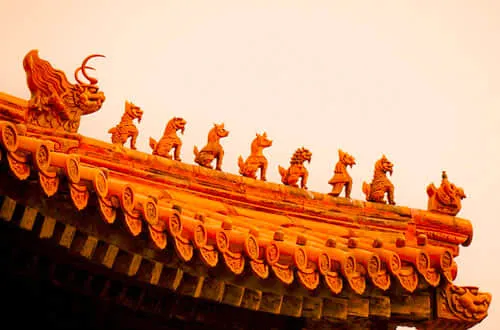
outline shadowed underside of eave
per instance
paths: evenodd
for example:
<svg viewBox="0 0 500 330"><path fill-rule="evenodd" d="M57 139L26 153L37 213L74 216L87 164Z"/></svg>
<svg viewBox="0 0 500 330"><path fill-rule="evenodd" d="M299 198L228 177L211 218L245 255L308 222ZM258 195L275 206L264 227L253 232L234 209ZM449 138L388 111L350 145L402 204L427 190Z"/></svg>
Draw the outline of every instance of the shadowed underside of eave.
<svg viewBox="0 0 500 330"><path fill-rule="evenodd" d="M117 222L111 226L103 224L95 207L89 207L77 213L66 200L67 196L56 196L50 200L42 196L37 185L26 182L16 185L12 178L2 175L0 187L1 202L0 217L18 231L29 232L34 240L38 240L47 245L55 246L66 254L77 258L79 264L91 265L108 270L107 277L111 278L116 276L145 290L160 293L166 289L178 296L191 297L198 301L208 300L246 310L293 317L305 323L304 327L312 328L318 326L341 326L367 328L376 324L378 329L397 324L418 324L432 319L434 289L427 287L412 294L401 295L397 290L384 293L372 288L367 295L360 296L350 292L337 296L332 296L327 289L308 292L297 286L285 286L279 281L270 279L257 281L246 272L237 278L222 265L210 270L197 257L187 263L180 260L174 249L168 249L159 253L147 240L143 241L131 238L125 233L123 224ZM11 193L10 197L5 197L6 186ZM467 328L463 322L460 328Z"/></svg>

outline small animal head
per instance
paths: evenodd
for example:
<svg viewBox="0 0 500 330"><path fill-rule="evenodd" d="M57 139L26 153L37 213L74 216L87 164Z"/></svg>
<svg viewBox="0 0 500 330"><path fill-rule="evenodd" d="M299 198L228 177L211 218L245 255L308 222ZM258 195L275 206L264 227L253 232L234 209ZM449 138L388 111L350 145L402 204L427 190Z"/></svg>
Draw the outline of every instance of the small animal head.
<svg viewBox="0 0 500 330"><path fill-rule="evenodd" d="M179 117L175 117L171 119L169 123L170 124L173 126L176 131L179 130L181 131L181 134L184 134L185 126L187 122L183 118Z"/></svg>
<svg viewBox="0 0 500 330"><path fill-rule="evenodd" d="M268 139L267 137L267 133L265 132L262 134L256 134L256 137L253 142L254 143L258 146L265 148L272 146L272 142L274 141Z"/></svg>
<svg viewBox="0 0 500 330"><path fill-rule="evenodd" d="M385 172L383 173L389 172L390 175L392 175L393 171L393 164L387 159L385 155L383 155L382 158L377 161L375 167L375 171L379 170L380 171Z"/></svg>
<svg viewBox="0 0 500 330"><path fill-rule="evenodd" d="M301 164L305 161L308 161L306 162L310 163L312 157L312 153L307 149L303 147L298 149L297 149L293 155L291 161L292 165L294 163Z"/></svg>
<svg viewBox="0 0 500 330"><path fill-rule="evenodd" d="M79 95L78 100L78 104L84 111L84 113L91 113L97 111L102 105L105 100L104 93L99 91L97 84L98 80L94 77L92 77L88 74L86 70L94 70L94 68L87 65L88 61L93 58L98 57L104 57L104 55L97 54L93 54L88 56L83 60L82 65L75 70L74 74L75 80L78 82L75 86L77 90ZM83 82L79 79L79 72L87 79L89 83Z"/></svg>
<svg viewBox="0 0 500 330"><path fill-rule="evenodd" d="M344 152L340 149L338 151L339 157L339 161L341 161L344 165L349 166L352 168L352 166L356 164L355 159L352 155L349 154Z"/></svg>
<svg viewBox="0 0 500 330"><path fill-rule="evenodd" d="M127 101L125 103L125 113L129 115L132 119L137 119L140 124L142 117L143 113L142 109L131 102Z"/></svg>
<svg viewBox="0 0 500 330"><path fill-rule="evenodd" d="M466 197L466 196L463 189L459 187L457 187L456 190L456 196L461 199L467 198Z"/></svg>
<svg viewBox="0 0 500 330"><path fill-rule="evenodd" d="M215 124L214 122L214 128L213 126L212 131L214 131L218 137L222 138L223 137L227 137L229 133L229 131L224 128L224 123L220 124Z"/></svg>

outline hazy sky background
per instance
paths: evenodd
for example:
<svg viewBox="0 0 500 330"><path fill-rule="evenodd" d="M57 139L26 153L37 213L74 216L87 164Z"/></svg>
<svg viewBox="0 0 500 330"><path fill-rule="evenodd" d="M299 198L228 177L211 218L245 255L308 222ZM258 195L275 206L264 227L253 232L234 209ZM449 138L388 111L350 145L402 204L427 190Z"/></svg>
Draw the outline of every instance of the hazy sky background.
<svg viewBox="0 0 500 330"><path fill-rule="evenodd" d="M432 182L439 184L442 169L447 171L450 181L464 188L466 195L460 216L472 220L475 236L470 246L460 250L457 284L477 286L494 294L488 317L476 329L498 329L500 318L496 302L500 295L499 191L500 187L500 1L276 1L66 1L4 1L0 2L0 29L2 36L0 63L0 91L29 99L22 59L31 48L39 49L40 56L66 72L72 82L75 69L89 53L103 53L107 58L93 60L101 89L108 98L99 112L83 118L80 133L110 142L107 130L119 122L126 99L142 107L145 112L139 128L138 149L150 153L148 137L159 138L168 120L175 116L184 117L188 122L183 140L182 160L193 164L193 146L203 147L209 130L214 123L224 122L231 135L221 141L226 151L222 170L238 174L237 157L247 157L255 133L266 132L275 143L265 151L269 161L268 181L280 182L277 165L287 166L291 155L297 147L304 146L312 150L309 189L320 192L330 192L329 183L340 147L355 156L358 164L350 172L354 182L352 198L363 199L362 182L371 180L374 163L384 154L395 164L393 180L396 204L425 209L427 205L426 186Z"/></svg>

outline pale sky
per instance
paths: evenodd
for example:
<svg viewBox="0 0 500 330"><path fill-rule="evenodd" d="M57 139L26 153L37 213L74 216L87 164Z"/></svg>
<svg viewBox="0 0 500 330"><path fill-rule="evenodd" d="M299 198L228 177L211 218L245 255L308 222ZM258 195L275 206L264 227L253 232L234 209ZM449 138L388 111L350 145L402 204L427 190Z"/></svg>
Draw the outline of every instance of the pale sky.
<svg viewBox="0 0 500 330"><path fill-rule="evenodd" d="M75 69L89 53L102 53L106 58L93 60L100 87L107 98L101 110L82 119L80 133L110 142L108 129L117 124L123 112L125 99L143 107L144 116L139 128L138 149L150 154L149 136L159 139L167 122L175 115L187 120L181 155L184 162L193 163L193 146L204 147L208 131L214 123L224 122L231 134L222 141L225 151L223 171L238 174L237 156L247 157L254 134L266 131L274 144L264 152L269 161L268 181L280 182L277 165L287 166L295 149L304 145L313 152L308 189L327 193L331 188L327 182L331 178L339 147L356 157L357 163L350 172L354 182L352 198L363 199L362 182L371 180L374 164L384 153L394 164L395 199L397 204L422 209L427 207L426 186L432 182L439 184L442 169L447 171L450 181L464 188L467 198L462 201L463 208L459 215L472 221L474 229L472 245L459 251L457 284L474 286L494 294L488 317L476 329L498 329L500 318L496 302L500 295L500 227L498 214L500 179L500 1L271 1L125 1L32 1L2 0L0 4L1 53L0 58L0 91L29 99L22 59L30 49L39 49L39 55L67 73L72 82Z"/></svg>

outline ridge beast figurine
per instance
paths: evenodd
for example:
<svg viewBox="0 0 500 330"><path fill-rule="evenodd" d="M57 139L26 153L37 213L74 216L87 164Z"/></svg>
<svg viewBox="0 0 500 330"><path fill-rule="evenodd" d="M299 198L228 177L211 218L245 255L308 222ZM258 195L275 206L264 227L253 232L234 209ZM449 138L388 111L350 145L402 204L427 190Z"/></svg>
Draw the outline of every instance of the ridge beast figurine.
<svg viewBox="0 0 500 330"><path fill-rule="evenodd" d="M198 147L194 146L193 152L195 156L195 162L201 166L209 168L213 168L211 164L214 159L216 159L216 167L215 169L220 171L224 154L223 146L220 143L220 139L228 136L229 132L224 127L224 123L220 124L214 124L213 128L209 131L207 140L207 144L203 147L201 151L198 151Z"/></svg>
<svg viewBox="0 0 500 330"><path fill-rule="evenodd" d="M394 186L387 177L386 173L388 172L391 176L393 171L393 164L383 155L381 159L376 162L374 172L373 178L371 184L367 184L366 182L363 182L362 191L366 196L366 200L368 201L380 203L386 203L384 198L386 193L389 205L395 205L394 198Z"/></svg>
<svg viewBox="0 0 500 330"><path fill-rule="evenodd" d="M136 140L139 132L132 120L137 119L140 124L142 118L143 112L141 108L130 102L126 100L125 105L125 110L120 122L115 127L111 128L108 132L112 135L111 137L112 143L123 146L126 142L129 137L131 138L130 143L130 148L136 150Z"/></svg>
<svg viewBox="0 0 500 330"><path fill-rule="evenodd" d="M448 214L454 216L460 211L461 207L461 200L467 197L466 196L463 189L454 185L448 181L447 173L444 170L442 173L442 181L440 187L437 189L433 183L427 186L428 202L428 210L440 213Z"/></svg>
<svg viewBox="0 0 500 330"><path fill-rule="evenodd" d="M298 182L300 178L301 182L301 188L307 189L308 172L303 163L307 160L310 164L312 153L307 149L303 147L298 149L297 149L291 158L290 165L288 169L278 166L279 172L282 178L282 184L298 187Z"/></svg>
<svg viewBox="0 0 500 330"><path fill-rule="evenodd" d="M339 160L335 165L334 176L327 182L332 186L332 190L329 194L333 196L338 197L345 186L345 197L350 199L350 195L352 188L352 179L347 170L347 166L351 167L356 164L354 157L349 154L344 152L340 149L338 150Z"/></svg>
<svg viewBox="0 0 500 330"><path fill-rule="evenodd" d="M177 135L177 131L180 130L181 134L183 134L185 129L186 122L183 118L179 117L174 117L168 122L166 126L162 137L158 142L154 139L150 137L149 141L149 145L153 150L152 154L171 159L172 159L170 152L173 148L174 150L173 156L174 160L181 161L180 157L180 153L182 142Z"/></svg>
<svg viewBox="0 0 500 330"><path fill-rule="evenodd" d="M244 162L241 155L238 159L239 173L244 176L256 179L256 173L260 168L260 178L262 181L266 181L266 174L268 163L267 159L263 154L263 149L272 146L272 141L267 138L266 131L262 134L256 134L256 136L252 142L251 147L251 153L249 157Z"/></svg>
<svg viewBox="0 0 500 330"><path fill-rule="evenodd" d="M104 94L100 92L97 83L97 79L88 75L87 70L95 69L87 65L89 60L96 57L104 57L103 55L95 54L89 56L84 59L81 65L76 70L74 76L78 84L73 84L69 82L64 72L53 68L49 62L40 58L38 54L38 50L32 50L25 55L23 62L23 66L26 73L28 86L31 93L31 97L28 104L28 108L26 120L28 124L64 131L71 133L77 133L80 123L81 116L93 113L99 110L105 100ZM80 73L89 81L87 83L82 82L77 75Z"/></svg>

